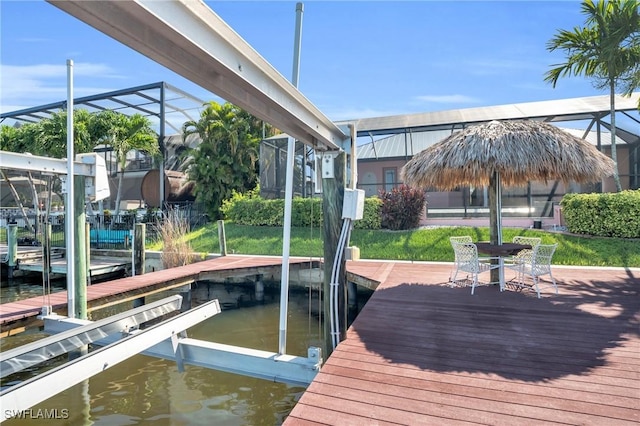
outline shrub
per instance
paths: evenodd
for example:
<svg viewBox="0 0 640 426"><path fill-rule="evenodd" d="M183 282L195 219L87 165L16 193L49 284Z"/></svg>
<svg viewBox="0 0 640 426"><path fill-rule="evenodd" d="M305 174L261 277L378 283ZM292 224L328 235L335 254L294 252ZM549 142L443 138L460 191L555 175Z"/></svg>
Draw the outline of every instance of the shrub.
<svg viewBox="0 0 640 426"><path fill-rule="evenodd" d="M256 226L283 226L284 199L273 199L265 200L258 196L250 197L237 195L224 202L222 209L224 219L238 224ZM323 222L322 198L305 198L297 197L292 200L292 227L300 227L321 226ZM363 219L354 222L354 227L358 229L380 229L380 214L381 202L377 197L365 198Z"/></svg>
<svg viewBox="0 0 640 426"><path fill-rule="evenodd" d="M640 190L629 190L616 193L590 194L568 194L564 196L561 202L565 222L569 231L574 233L598 236L629 238L640 238Z"/></svg>
<svg viewBox="0 0 640 426"><path fill-rule="evenodd" d="M365 198L363 216L361 220L354 221L354 229L381 229L381 216L382 200L376 196L372 196L374 197Z"/></svg>
<svg viewBox="0 0 640 426"><path fill-rule="evenodd" d="M394 230L403 230L417 228L426 202L425 194L422 190L411 188L406 185L401 185L389 191L380 191L380 199L382 200L381 215L381 219L382 227Z"/></svg>

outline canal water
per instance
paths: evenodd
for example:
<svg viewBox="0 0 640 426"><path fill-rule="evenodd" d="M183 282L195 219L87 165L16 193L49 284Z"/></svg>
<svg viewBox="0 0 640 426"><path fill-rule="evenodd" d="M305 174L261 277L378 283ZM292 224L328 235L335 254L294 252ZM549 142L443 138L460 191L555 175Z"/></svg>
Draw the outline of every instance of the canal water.
<svg viewBox="0 0 640 426"><path fill-rule="evenodd" d="M181 373L174 362L141 355L137 355L33 407L26 419L12 419L3 423L7 425L31 425L47 416L47 425L277 425L282 423L304 391L304 387L272 382L193 366L185 366L185 371ZM189 329L188 337L274 352L278 351L279 307L279 289L266 286L264 302L256 302L252 286L196 283L191 290L192 306L217 298L223 307L223 312ZM320 308L317 290L301 289L290 292L288 321L287 354L306 356L308 346L320 346L321 325L318 314ZM43 366L10 376L11 381L2 382L3 388L64 362L67 357L61 357ZM41 332L32 332L4 339L0 342L3 350L43 337ZM117 307L93 312L91 319L95 320L131 308L129 303ZM154 296L153 301L175 293L165 292ZM366 295L358 304L366 302Z"/></svg>

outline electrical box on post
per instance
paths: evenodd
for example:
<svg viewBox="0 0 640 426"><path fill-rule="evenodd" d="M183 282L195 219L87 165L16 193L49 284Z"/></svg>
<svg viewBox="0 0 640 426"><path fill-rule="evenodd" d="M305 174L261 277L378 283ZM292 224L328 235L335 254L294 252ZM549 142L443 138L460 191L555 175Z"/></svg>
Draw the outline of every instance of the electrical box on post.
<svg viewBox="0 0 640 426"><path fill-rule="evenodd" d="M363 218L365 191L360 189L350 189L346 188L344 192L344 199L342 217L343 219L346 218L354 220L358 220Z"/></svg>

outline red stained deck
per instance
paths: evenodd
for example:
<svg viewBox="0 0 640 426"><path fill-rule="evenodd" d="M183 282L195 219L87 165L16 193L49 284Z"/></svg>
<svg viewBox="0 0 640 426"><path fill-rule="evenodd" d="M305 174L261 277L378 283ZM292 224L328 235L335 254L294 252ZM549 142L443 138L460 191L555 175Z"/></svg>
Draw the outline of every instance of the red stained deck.
<svg viewBox="0 0 640 426"><path fill-rule="evenodd" d="M543 288L543 298L538 300L533 292L498 291L496 286L478 288L472 297L469 288L452 288L446 285L452 264L352 261L347 263L348 274L381 283L349 330L347 337L332 354L285 421L285 425L351 425L396 424L419 425L461 424L543 424L634 425L640 423L640 269L553 267L559 286L558 296ZM115 298L168 285L179 286L211 273L228 274L240 269L259 272L261 268L280 264L280 258L227 256L178 268L93 285L88 288L88 300ZM0 305L0 320L4 323L12 318L39 313L42 302L40 298ZM51 296L52 305L66 306L66 291Z"/></svg>
<svg viewBox="0 0 640 426"><path fill-rule="evenodd" d="M478 288L472 297L469 288L446 287L451 264L361 262L348 262L348 271L382 282L348 331L347 339L339 344L285 421L285 425L367 425L400 424L410 425L481 424L499 425L536 424L638 425L640 421L640 297L640 270L553 267L559 286L558 296L543 288L543 298L538 300L533 292L498 291L496 286Z"/></svg>
<svg viewBox="0 0 640 426"><path fill-rule="evenodd" d="M87 287L87 301L89 308L96 305L104 306L109 304L120 303L143 295L178 287L200 280L206 280L208 275L212 273L219 277L265 273L275 267L281 268L282 261L280 257L256 256L242 256L230 255L175 268L153 272L133 277L128 277L91 285ZM57 311L66 310L67 302L67 292L63 291L52 294L45 299L41 296L15 302L0 304L0 326L4 331L10 324L31 319L40 314L43 304L49 304ZM308 264L310 259L290 258L290 264Z"/></svg>

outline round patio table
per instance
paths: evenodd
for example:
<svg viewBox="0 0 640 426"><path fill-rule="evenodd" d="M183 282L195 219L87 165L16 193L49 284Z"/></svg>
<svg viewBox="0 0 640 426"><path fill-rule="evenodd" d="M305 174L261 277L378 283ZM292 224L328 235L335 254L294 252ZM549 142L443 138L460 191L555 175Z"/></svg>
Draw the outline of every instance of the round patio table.
<svg viewBox="0 0 640 426"><path fill-rule="evenodd" d="M503 291L505 286L504 269L504 257L514 255L524 249L532 249L531 245L511 243L504 243L500 245L489 243L491 242L477 242L476 245L478 252L492 256L497 256L499 259L499 276L498 278L500 287L500 291ZM492 280L495 280L494 276L492 274Z"/></svg>
<svg viewBox="0 0 640 426"><path fill-rule="evenodd" d="M477 242L476 245L478 252L495 256L510 256L515 254L524 249L530 249L533 247L531 245L511 243L504 243L500 245L493 244L489 242Z"/></svg>

